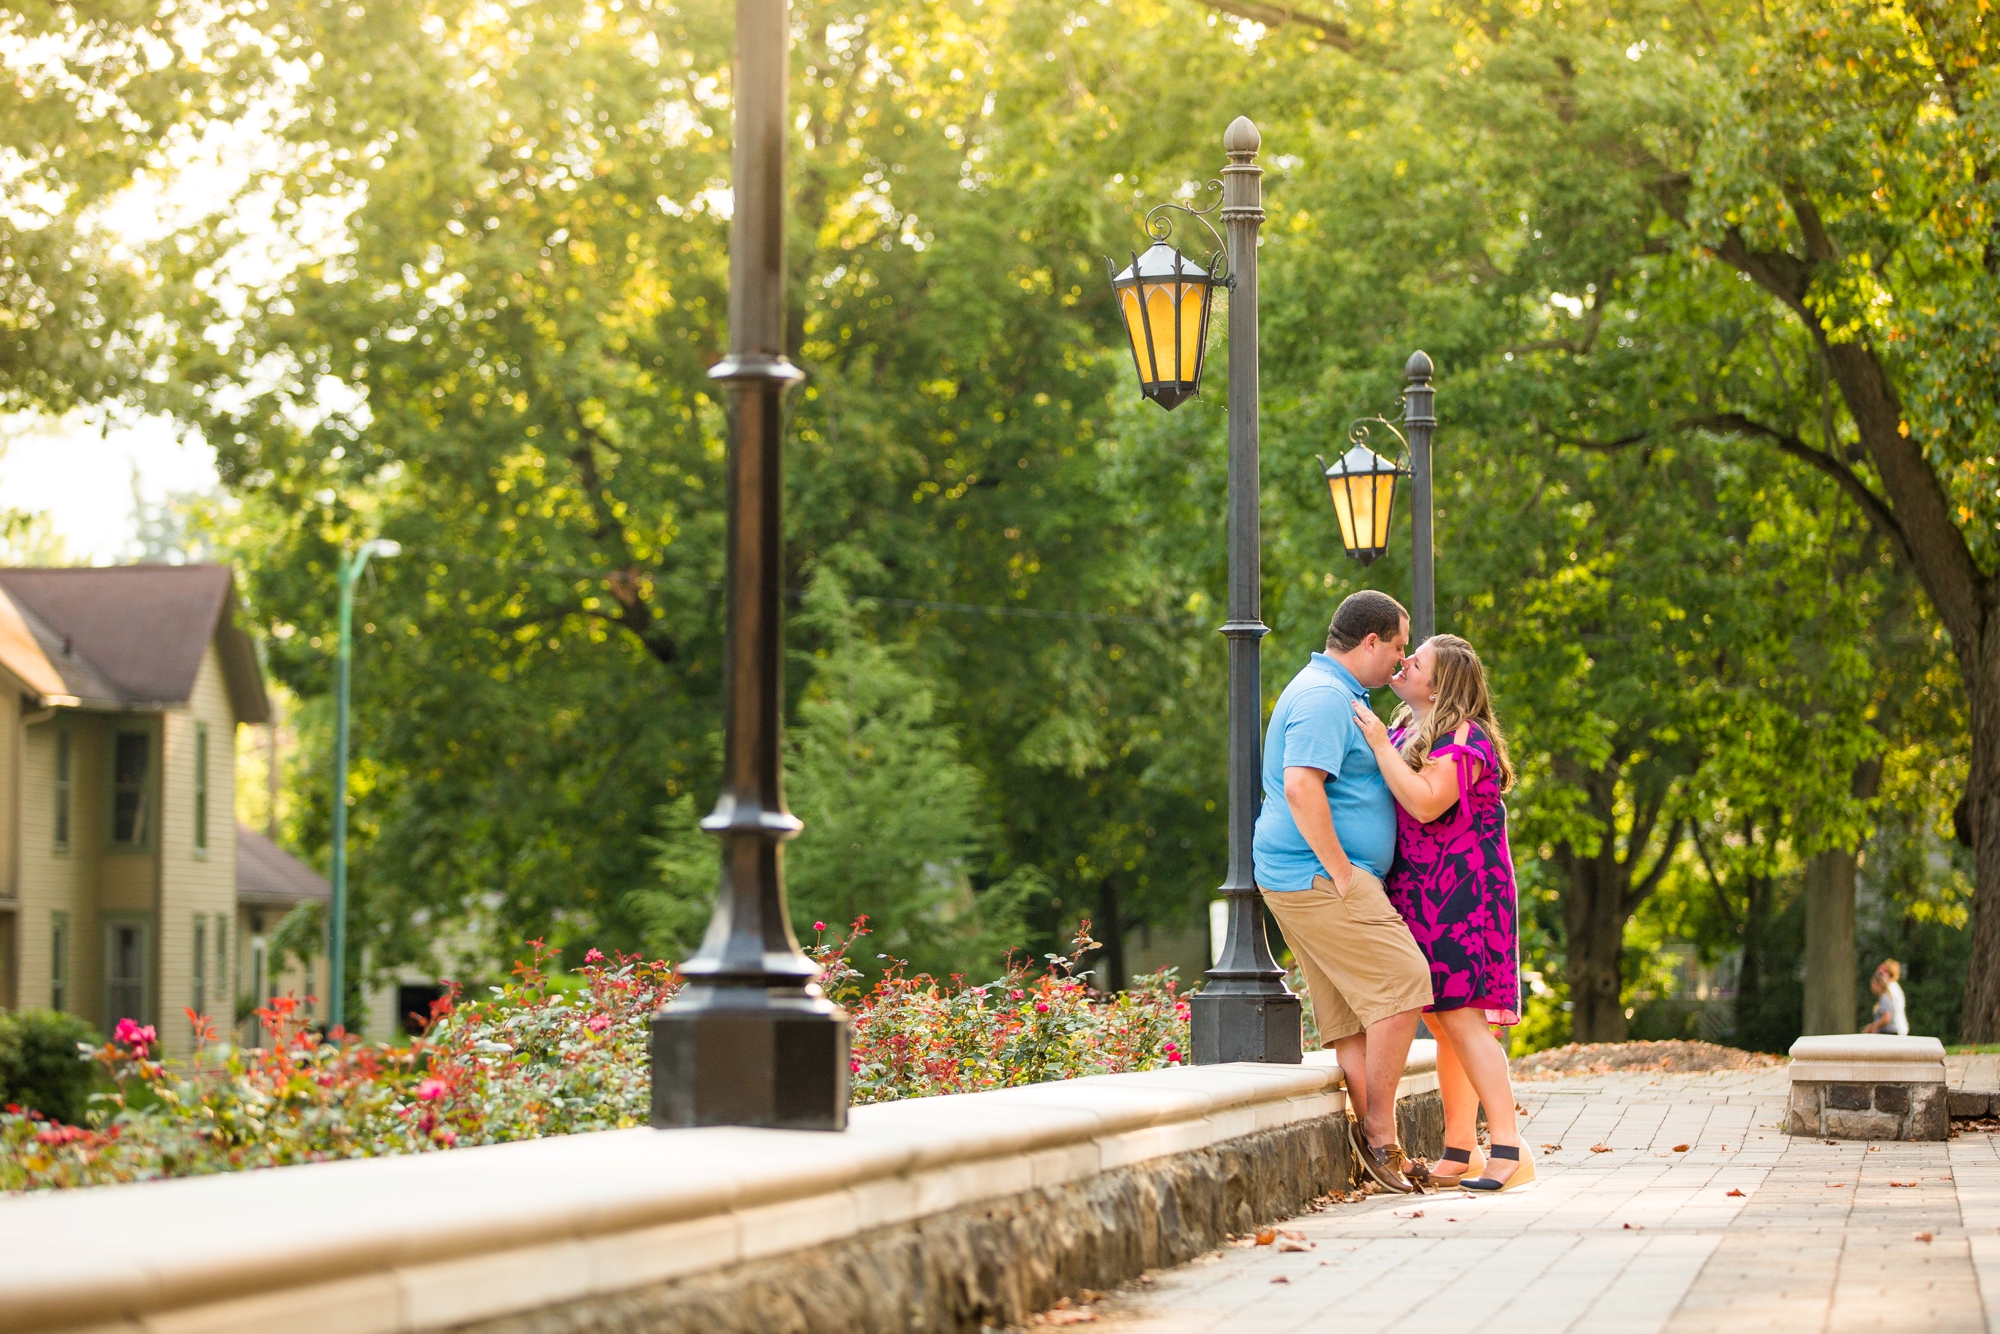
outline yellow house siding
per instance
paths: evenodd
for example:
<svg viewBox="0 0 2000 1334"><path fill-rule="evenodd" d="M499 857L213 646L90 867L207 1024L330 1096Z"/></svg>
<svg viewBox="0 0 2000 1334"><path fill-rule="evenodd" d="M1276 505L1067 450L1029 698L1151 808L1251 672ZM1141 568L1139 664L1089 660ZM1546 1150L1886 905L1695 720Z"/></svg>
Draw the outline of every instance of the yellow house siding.
<svg viewBox="0 0 2000 1334"><path fill-rule="evenodd" d="M194 1003L196 920L201 919L203 964L209 993L204 1006L224 1035L233 1017L233 984L214 977L216 921L233 922L236 916L236 828L234 810L235 721L219 657L212 645L206 652L187 708L167 712L163 720L160 848L162 881L158 950L158 1024L169 1050L180 1053L192 1046L193 1031L186 1012ZM207 848L198 848L196 835L198 733L206 727Z"/></svg>
<svg viewBox="0 0 2000 1334"><path fill-rule="evenodd" d="M0 749L0 876L5 876L0 891L6 902L0 906L0 1006L17 1006L19 971L19 807L18 798L20 783L22 697L9 678L0 675L0 680Z"/></svg>
<svg viewBox="0 0 2000 1334"><path fill-rule="evenodd" d="M109 828L105 799L110 783L108 760L113 720L105 715L62 709L51 719L25 728L21 801L21 887L17 948L20 962L18 1004L44 1007L53 1003L53 926L58 912L68 916L68 973L64 1008L102 1026L102 925L96 888ZM66 731L70 740L70 837L66 850L55 846L58 735Z"/></svg>
<svg viewBox="0 0 2000 1334"><path fill-rule="evenodd" d="M266 943L286 912L282 908L241 907L237 910L235 950L240 995L253 998L258 1006L266 1005L272 998L290 995L301 999L314 998L314 1003L300 1008L308 1017L325 1013L329 963L323 956L314 958L309 969L301 969L295 960L287 960L283 969L274 968ZM267 1045L268 1037L254 1015L236 1027L239 1040L251 1046ZM370 1037L383 1036L371 1030ZM259 972L260 956L265 963Z"/></svg>

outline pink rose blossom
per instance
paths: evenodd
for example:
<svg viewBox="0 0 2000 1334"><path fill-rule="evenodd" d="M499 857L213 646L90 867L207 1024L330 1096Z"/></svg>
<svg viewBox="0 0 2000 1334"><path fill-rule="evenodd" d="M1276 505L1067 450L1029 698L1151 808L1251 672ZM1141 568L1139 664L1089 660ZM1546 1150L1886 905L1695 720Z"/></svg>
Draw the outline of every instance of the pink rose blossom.
<svg viewBox="0 0 2000 1334"><path fill-rule="evenodd" d="M823 932L827 930L826 924L822 921L816 921L812 928L817 932Z"/></svg>
<svg viewBox="0 0 2000 1334"><path fill-rule="evenodd" d="M433 1078L423 1080L418 1084L417 1095L423 1101L436 1101L444 1097L447 1091L447 1086L441 1081Z"/></svg>
<svg viewBox="0 0 2000 1334"><path fill-rule="evenodd" d="M603 961L605 957L599 950L593 947L588 950L584 957L584 963L594 963Z"/></svg>
<svg viewBox="0 0 2000 1334"><path fill-rule="evenodd" d="M584 1026L594 1033L602 1035L612 1027L612 1021L608 1015L596 1014L585 1020Z"/></svg>
<svg viewBox="0 0 2000 1334"><path fill-rule="evenodd" d="M113 1039L116 1043L141 1047L139 1054L143 1056L143 1048L158 1040L154 1026L139 1024L130 1017L120 1019L114 1030Z"/></svg>

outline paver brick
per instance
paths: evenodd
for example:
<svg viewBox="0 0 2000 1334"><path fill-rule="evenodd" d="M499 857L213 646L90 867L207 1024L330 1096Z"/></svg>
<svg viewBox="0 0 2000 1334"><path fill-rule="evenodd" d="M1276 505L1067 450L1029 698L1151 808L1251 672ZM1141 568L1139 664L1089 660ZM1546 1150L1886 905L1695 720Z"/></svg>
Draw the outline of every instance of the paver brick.
<svg viewBox="0 0 2000 1334"><path fill-rule="evenodd" d="M1480 1198L1455 1191L1421 1198L1377 1197L1286 1222L1317 1245L1312 1251L1278 1254L1264 1248L1228 1249L1209 1262L1158 1275L1149 1287L1101 1306L1099 1327L1143 1334L1271 1334L1338 1329L1344 1334L1405 1334L1412 1331L1643 1331L1648 1334L1899 1327L1951 1331L2000 1328L2000 1143L1975 1133L1949 1142L1824 1142L1782 1134L1790 1090L1782 1068L1697 1075L1605 1075L1518 1086L1527 1144L1561 1144L1561 1151L1536 1151L1539 1181L1532 1191ZM2000 1060L1965 1075L1953 1057L1953 1091L1969 1076L2000 1086ZM1896 1117L1875 1087L1856 1113Z"/></svg>

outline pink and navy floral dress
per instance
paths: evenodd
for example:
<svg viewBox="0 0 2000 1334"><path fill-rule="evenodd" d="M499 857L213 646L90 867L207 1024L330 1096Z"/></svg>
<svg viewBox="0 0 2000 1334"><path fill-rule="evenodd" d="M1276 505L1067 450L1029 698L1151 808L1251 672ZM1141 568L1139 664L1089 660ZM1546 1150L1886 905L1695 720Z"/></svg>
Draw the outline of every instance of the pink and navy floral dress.
<svg viewBox="0 0 2000 1334"><path fill-rule="evenodd" d="M1476 723L1471 725L1462 744L1450 737L1432 747L1431 757L1456 764L1460 790L1458 805L1432 821L1421 822L1398 804L1396 854L1385 889L1431 966L1435 1011L1478 1006L1491 1024L1519 1024L1521 1007L1516 885L1506 827L1506 815L1490 741ZM1400 745L1405 729L1390 732L1391 743ZM1473 764L1482 766L1477 782L1468 782Z"/></svg>

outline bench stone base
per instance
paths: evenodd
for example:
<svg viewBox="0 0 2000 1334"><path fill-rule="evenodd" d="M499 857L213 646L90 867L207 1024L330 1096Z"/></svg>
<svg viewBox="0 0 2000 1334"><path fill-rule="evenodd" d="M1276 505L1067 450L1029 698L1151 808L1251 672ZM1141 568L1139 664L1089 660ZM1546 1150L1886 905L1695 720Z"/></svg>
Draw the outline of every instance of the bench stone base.
<svg viewBox="0 0 2000 1334"><path fill-rule="evenodd" d="M1792 1083L1786 1131L1790 1135L1859 1140L1939 1141L1949 1136L1949 1100L1945 1084L1892 1082L1861 1083L1796 1080Z"/></svg>

